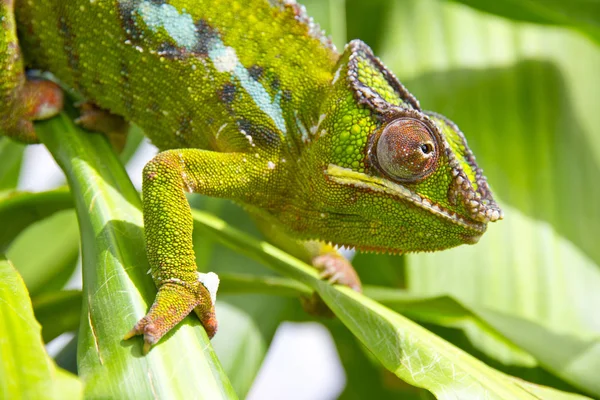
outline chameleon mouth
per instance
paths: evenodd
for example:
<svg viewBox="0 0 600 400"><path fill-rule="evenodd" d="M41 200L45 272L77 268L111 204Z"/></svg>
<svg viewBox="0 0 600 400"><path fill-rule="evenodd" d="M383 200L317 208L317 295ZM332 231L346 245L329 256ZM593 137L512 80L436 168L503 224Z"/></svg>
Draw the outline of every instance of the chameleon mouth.
<svg viewBox="0 0 600 400"><path fill-rule="evenodd" d="M432 202L428 199L422 197L400 184L374 176L370 176L366 174L332 164L329 164L327 168L326 173L331 180L339 184L362 188L382 193L396 197L409 202L418 207L426 210L437 216L468 229L478 232L479 233L468 238L468 242L475 243L485 231L488 221L475 219L465 218L452 211ZM500 214L497 219L501 218Z"/></svg>

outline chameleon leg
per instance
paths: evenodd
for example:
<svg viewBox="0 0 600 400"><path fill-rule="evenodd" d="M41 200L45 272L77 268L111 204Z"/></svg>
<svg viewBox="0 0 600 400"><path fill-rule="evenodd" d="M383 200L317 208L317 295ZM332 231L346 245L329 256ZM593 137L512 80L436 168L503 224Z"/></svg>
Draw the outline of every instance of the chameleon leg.
<svg viewBox="0 0 600 400"><path fill-rule="evenodd" d="M255 218L256 222L258 226L270 242L293 255L315 267L320 273L321 278L327 280L331 283L347 286L358 292L362 292L362 286L359 278L351 263L344 257L332 246L319 241L299 241L289 236L280 228L260 218ZM315 293L310 297L301 299L303 307L310 315L332 317L332 313L319 296Z"/></svg>
<svg viewBox="0 0 600 400"><path fill-rule="evenodd" d="M37 79L27 80L25 75L23 62L18 44L13 9L13 0L0 0L0 134L5 135L26 143L36 143L37 139L33 126L32 120L49 118L57 114L62 109L63 101L63 94L61 89L54 83L44 80Z"/></svg>
<svg viewBox="0 0 600 400"><path fill-rule="evenodd" d="M92 131L104 133L113 147L117 152L121 152L125 146L129 125L123 117L114 114L107 110L101 108L90 102L84 102L78 105L81 116L74 121L84 128Z"/></svg>
<svg viewBox="0 0 600 400"><path fill-rule="evenodd" d="M321 278L327 280L333 284L338 284L346 286L358 292L362 292L362 286L359 278L351 263L344 257L332 246L321 242L310 241L303 244L311 256L311 263L320 273ZM307 312L312 315L328 317L333 317L332 312L317 294L313 293L312 297L305 297L301 299L303 308Z"/></svg>
<svg viewBox="0 0 600 400"><path fill-rule="evenodd" d="M210 338L218 330L211 295L203 283L201 274L197 272L192 242L192 228L193 222L190 208L184 192L195 192L217 197L236 199L244 198L256 188L257 182L252 180L252 176L256 176L254 164L246 160L245 155L240 153L220 153L196 149L180 149L166 151L159 154L145 166L143 174L143 206L147 253L151 269L151 274L158 289L155 301L147 315L139 321L125 337L127 339L136 335L144 335L144 350L146 351L193 310L199 317Z"/></svg>
<svg viewBox="0 0 600 400"><path fill-rule="evenodd" d="M313 254L312 265L319 271L322 278L328 280L332 283L347 286L356 291L361 292L362 286L359 278L351 263L344 257L332 246L319 242L317 243L309 242L306 246L313 249L308 250Z"/></svg>

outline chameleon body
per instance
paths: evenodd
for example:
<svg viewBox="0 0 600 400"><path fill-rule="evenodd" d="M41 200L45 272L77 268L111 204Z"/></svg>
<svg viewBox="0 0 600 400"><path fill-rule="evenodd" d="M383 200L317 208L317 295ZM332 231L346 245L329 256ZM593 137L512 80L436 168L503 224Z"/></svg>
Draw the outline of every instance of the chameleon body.
<svg viewBox="0 0 600 400"><path fill-rule="evenodd" d="M325 271L333 280L360 289L359 281L331 244L396 253L439 250L477 241L489 222L503 217L459 128L443 116L423 111L417 101L361 40L351 41L340 54L295 1L265 0L231 1L213 0L1 0L0 67L0 132L24 141L36 141L30 120L47 116L60 107L50 88L26 90L33 83L25 78L23 66L50 71L64 87L101 108L138 124L161 151L144 169L143 194L145 233L152 276L159 290L153 307L128 335L143 334L148 348L194 309L211 336L216 329L213 304L206 287L199 281L192 244L192 219L184 191L231 199L243 205L256 219L275 243L294 243L295 253Z"/></svg>

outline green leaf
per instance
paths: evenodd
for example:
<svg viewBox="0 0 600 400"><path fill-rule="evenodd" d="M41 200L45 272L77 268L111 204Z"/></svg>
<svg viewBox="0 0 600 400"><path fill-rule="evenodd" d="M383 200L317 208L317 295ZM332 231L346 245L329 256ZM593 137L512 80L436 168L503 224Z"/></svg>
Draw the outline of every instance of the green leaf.
<svg viewBox="0 0 600 400"><path fill-rule="evenodd" d="M554 0L534 0L536 1L502 0L490 1L484 0L454 0L483 11L495 14L512 19L523 21L545 24L560 25L573 28L587 35L600 44L600 3L594 1L578 0L571 0L567 2Z"/></svg>
<svg viewBox="0 0 600 400"><path fill-rule="evenodd" d="M3 226L0 232L0 252L4 252L12 242L21 232L32 224L56 213L73 207L73 202L67 187L41 193L15 192L6 193L0 200L0 220L3 221Z"/></svg>
<svg viewBox="0 0 600 400"><path fill-rule="evenodd" d="M374 355L385 367L409 384L429 390L440 399L461 398L536 399L532 395L514 380L488 366L404 317L365 297L345 287L333 286L321 280L314 269L267 243L258 241L236 230L214 216L193 210L196 225L206 232L212 233L213 237L234 249L269 266L275 270L301 282L315 290L335 314ZM569 395L550 389L548 399L565 397L574 399L584 397L576 395Z"/></svg>
<svg viewBox="0 0 600 400"><path fill-rule="evenodd" d="M79 334L78 373L86 382L86 398L133 398L178 397L215 399L236 397L198 320L190 316L146 356L141 355L141 338L123 342L122 337L147 311L157 291L147 272L149 266L145 257L140 200L122 166L102 136L80 131L66 114L38 125L37 133L66 174L75 202L81 234L83 265L83 310Z"/></svg>
<svg viewBox="0 0 600 400"><path fill-rule="evenodd" d="M47 343L61 334L67 332L74 332L78 329L80 321L82 296L81 291L73 290L68 290L64 291L55 291L38 295L33 300L34 313L37 320L42 326L42 336L45 343Z"/></svg>
<svg viewBox="0 0 600 400"><path fill-rule="evenodd" d="M537 327L548 335L536 342L528 329L508 329L512 341L536 357L525 359L476 326L464 329L474 346L508 365L529 367L539 365L573 385L595 396L600 396L594 356L600 328L595 317L600 306L600 250L596 239L600 234L600 187L594 183L600 174L600 119L598 105L600 51L588 41L562 29L516 23L476 12L462 6L425 0L405 3L406 7L395 7L387 19L391 32L382 52L384 60L399 76L412 78L403 82L420 100L422 106L447 115L461 127L505 210L505 220L492 225L477 246L466 246L435 254L411 255L407 257L407 288L415 294L433 296L450 294L464 304L474 304L518 321L530 322L533 333ZM492 313L478 316L488 325L493 324ZM417 31L409 29L415 22L419 27Z"/></svg>
<svg viewBox="0 0 600 400"><path fill-rule="evenodd" d="M66 210L55 214L31 226L20 235L12 244L7 253L22 276L33 297L41 293L59 290L66 284L76 267L79 254L79 237L74 210Z"/></svg>
<svg viewBox="0 0 600 400"><path fill-rule="evenodd" d="M22 279L12 265L2 256L0 260L0 339L0 397L4 399L30 399L34 398L55 399L77 399L82 398L82 384L76 377L56 367L45 351L40 332L40 326L35 319L27 290Z"/></svg>
<svg viewBox="0 0 600 400"><path fill-rule="evenodd" d="M434 296L430 297L416 295L410 292L384 287L365 286L364 291L365 295L406 316L421 323L433 324L450 328L458 328L468 331L475 328L480 332L485 334L488 340L496 342L498 346L502 346L511 355L512 359L519 359L522 365L535 365L536 362L531 355L522 349L501 333L498 327L489 323L476 312L473 308L462 303L449 296ZM505 327L510 328L510 323L506 322Z"/></svg>
<svg viewBox="0 0 600 400"><path fill-rule="evenodd" d="M600 371L600 337L586 338L573 335L562 334L530 321L513 317L493 311L475 308L476 312L480 315L483 320L491 324L508 339L535 357L541 366L575 386L594 394L600 393L600 385L596 371Z"/></svg>
<svg viewBox="0 0 600 400"><path fill-rule="evenodd" d="M462 303L449 296L425 297L402 291L378 287L364 287L367 295L398 312L422 323L428 323L448 327L460 328L469 333L476 327L478 332L486 335L488 343L493 340L500 346L504 346L513 358L520 357L523 365L534 366L538 363L548 371L574 385L592 391L596 390L597 380L594 373L587 372L600 370L600 358L597 353L600 348L600 340L596 338L583 339L578 337L558 334L551 329L531 321L491 310L485 307Z"/></svg>
<svg viewBox="0 0 600 400"><path fill-rule="evenodd" d="M407 384L381 366L373 357L358 341L346 327L336 321L327 325L335 341L339 356L346 373L346 385L338 400L358 400L371 398L376 399L391 399L416 400L435 399L432 395L425 390Z"/></svg>
<svg viewBox="0 0 600 400"><path fill-rule="evenodd" d="M3 160L0 164L0 191L8 189L13 189L17 187L23 157L24 145L11 140L6 137L0 137L0 160Z"/></svg>
<svg viewBox="0 0 600 400"><path fill-rule="evenodd" d="M385 40L385 38L388 34L386 25L378 22L385 21L388 14L394 5L394 1L382 0L371 0L367 2L360 0L346 0L347 32L348 39L352 39L359 38L369 45L374 51L377 54L381 45Z"/></svg>

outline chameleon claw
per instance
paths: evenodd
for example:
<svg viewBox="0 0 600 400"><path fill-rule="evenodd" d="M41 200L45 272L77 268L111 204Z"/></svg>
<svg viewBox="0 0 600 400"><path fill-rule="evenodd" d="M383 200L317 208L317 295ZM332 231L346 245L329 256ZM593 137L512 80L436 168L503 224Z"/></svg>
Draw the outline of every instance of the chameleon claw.
<svg viewBox="0 0 600 400"><path fill-rule="evenodd" d="M210 339L217 331L217 322L214 309L219 282L219 277L213 272L208 273L197 273L198 281L195 287L188 285L182 285L175 279L159 288L156 300L146 316L139 320L131 330L124 335L123 339L128 340L138 335L143 335L144 342L142 351L144 355L166 334L193 310L198 316Z"/></svg>
<svg viewBox="0 0 600 400"><path fill-rule="evenodd" d="M128 340L134 337L142 334L144 338L144 342L142 351L144 355L148 353L150 349L160 338L160 335L157 339L157 332L159 336L161 332L158 332L154 324L148 321L147 317L144 317L127 333L123 336L123 340Z"/></svg>
<svg viewBox="0 0 600 400"><path fill-rule="evenodd" d="M135 327L132 329L127 333L123 336L123 340L128 340L140 334Z"/></svg>
<svg viewBox="0 0 600 400"><path fill-rule="evenodd" d="M346 286L358 292L362 292L361 283L357 274L348 260L336 252L331 251L320 255L313 258L312 264L319 272L319 277L331 284L338 284ZM334 317L333 313L320 297L315 292L309 297L301 297L302 305L305 311L312 315L329 318Z"/></svg>
<svg viewBox="0 0 600 400"><path fill-rule="evenodd" d="M152 344L145 340L144 342L142 351L143 355L147 355L149 352L152 346Z"/></svg>
<svg viewBox="0 0 600 400"><path fill-rule="evenodd" d="M339 284L350 287L352 289L358 292L362 292L361 283L356 272L348 260L336 253L327 253L322 255L318 256L313 259L313 266L319 270L321 279L326 280L332 284Z"/></svg>
<svg viewBox="0 0 600 400"><path fill-rule="evenodd" d="M336 271L336 272L331 275L332 276L327 276L327 274L323 274L322 272L321 276L322 278L327 280L328 282L332 284L336 284L338 282L343 282L344 280L344 276L342 272Z"/></svg>

